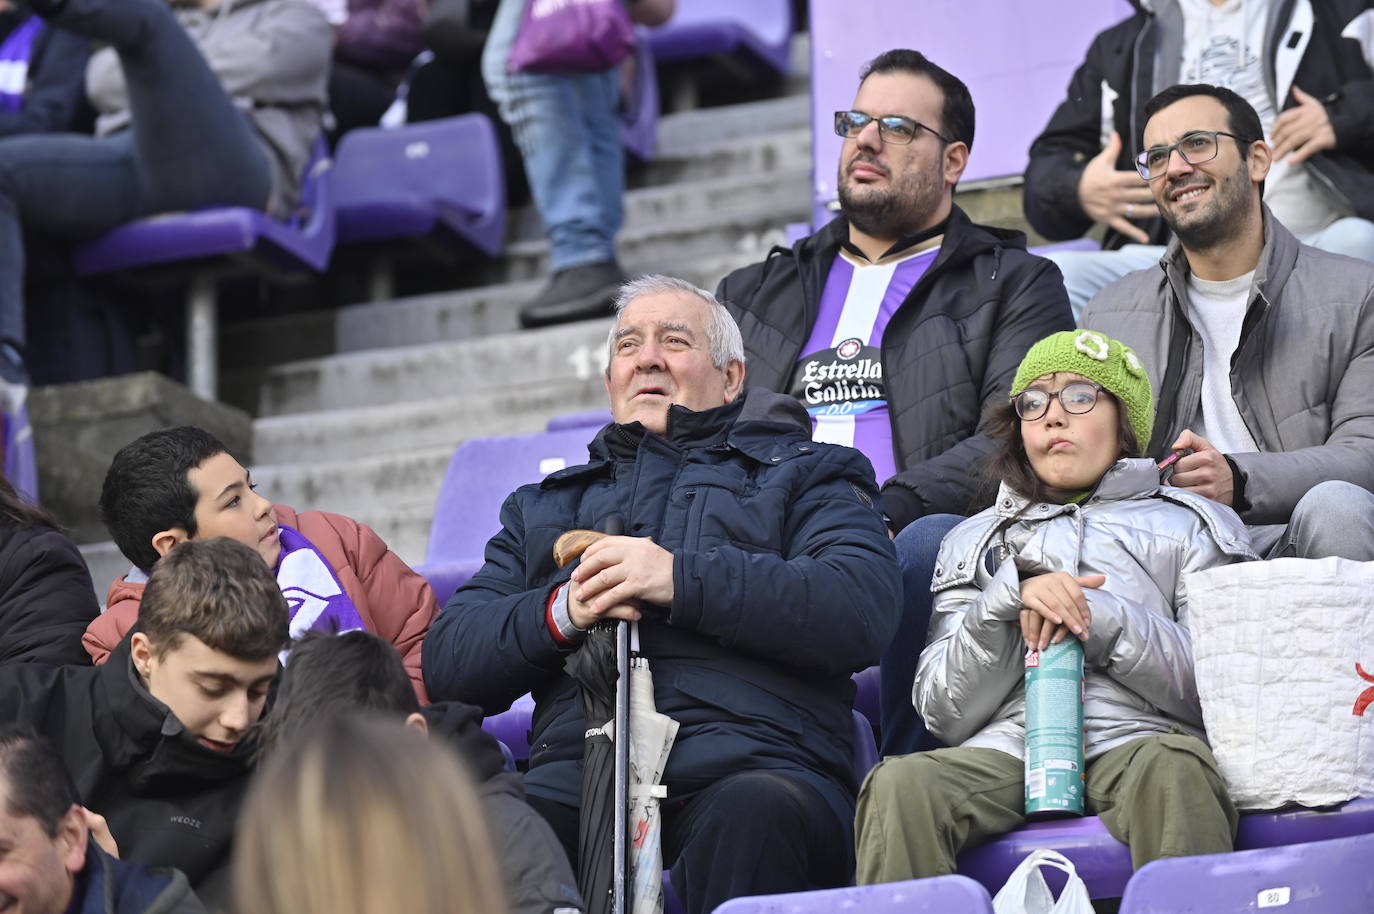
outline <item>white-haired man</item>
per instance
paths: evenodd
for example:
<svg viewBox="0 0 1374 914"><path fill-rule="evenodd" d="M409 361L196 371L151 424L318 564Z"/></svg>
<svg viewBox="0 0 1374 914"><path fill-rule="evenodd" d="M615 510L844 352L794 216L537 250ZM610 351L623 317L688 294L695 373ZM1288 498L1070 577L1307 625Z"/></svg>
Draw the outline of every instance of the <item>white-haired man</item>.
<svg viewBox="0 0 1374 914"><path fill-rule="evenodd" d="M852 673L876 662L897 624L901 583L892 547L880 514L872 466L857 450L812 442L808 413L794 398L764 390L744 390L744 355L738 327L712 295L680 280L654 275L623 287L610 340L606 382L613 418L590 445L590 461L514 492L502 509L503 530L488 544L486 566L454 596L425 641L423 665L432 697L467 701L495 714L527 690L536 698L527 794L576 859L584 721L576 687L563 666L595 622L619 619L639 621L642 651L652 660L658 708L681 724L665 773L664 852L679 897L689 912L707 912L730 897L846 884L853 870ZM559 571L551 555L553 543L566 529L621 529L589 547L578 564Z"/></svg>

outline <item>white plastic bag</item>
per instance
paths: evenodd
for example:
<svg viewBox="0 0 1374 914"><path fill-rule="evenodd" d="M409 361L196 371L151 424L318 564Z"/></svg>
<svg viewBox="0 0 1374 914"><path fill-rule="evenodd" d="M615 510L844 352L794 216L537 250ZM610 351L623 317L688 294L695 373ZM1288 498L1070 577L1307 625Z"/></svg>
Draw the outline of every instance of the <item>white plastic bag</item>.
<svg viewBox="0 0 1374 914"><path fill-rule="evenodd" d="M993 899L994 914L1095 914L1084 881L1078 876L1072 862L1057 851L1043 848L1034 851L1020 863ZM1040 870L1041 865L1054 867L1067 873L1067 882L1057 902L1053 897Z"/></svg>
<svg viewBox="0 0 1374 914"><path fill-rule="evenodd" d="M1186 581L1196 680L1209 742L1236 806L1246 809L1273 809L1292 802L1319 807L1374 794L1374 710L1364 698L1374 681L1369 675L1374 669L1374 564L1335 558L1316 560L1285 558L1223 566L1189 574Z"/></svg>

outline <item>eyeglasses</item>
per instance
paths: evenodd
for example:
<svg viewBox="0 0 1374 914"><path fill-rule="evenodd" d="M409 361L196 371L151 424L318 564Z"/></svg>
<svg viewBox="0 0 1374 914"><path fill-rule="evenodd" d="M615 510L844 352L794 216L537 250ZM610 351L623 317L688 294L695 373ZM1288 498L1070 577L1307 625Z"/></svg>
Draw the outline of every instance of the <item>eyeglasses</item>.
<svg viewBox="0 0 1374 914"><path fill-rule="evenodd" d="M1050 403L1057 398L1065 412L1077 415L1085 414L1092 410L1104 388L1096 384L1084 381L1070 383L1056 393L1033 388L1025 390L1013 398L1014 408L1019 418L1024 421L1038 420L1047 413Z"/></svg>
<svg viewBox="0 0 1374 914"><path fill-rule="evenodd" d="M912 143L920 130L926 130L945 143L955 142L925 125L908 117L897 115L874 116L858 111L851 110L834 112L834 129L838 136L849 138L857 137L870 122L877 121L880 138L886 143L904 145Z"/></svg>
<svg viewBox="0 0 1374 914"><path fill-rule="evenodd" d="M1152 180L1166 174L1172 152L1177 150L1180 156L1187 164L1196 166L1215 159L1219 151L1218 137L1225 136L1247 146L1253 141L1222 131L1196 131L1186 135L1178 142L1170 145L1151 147L1138 155L1135 162L1137 171L1143 179Z"/></svg>

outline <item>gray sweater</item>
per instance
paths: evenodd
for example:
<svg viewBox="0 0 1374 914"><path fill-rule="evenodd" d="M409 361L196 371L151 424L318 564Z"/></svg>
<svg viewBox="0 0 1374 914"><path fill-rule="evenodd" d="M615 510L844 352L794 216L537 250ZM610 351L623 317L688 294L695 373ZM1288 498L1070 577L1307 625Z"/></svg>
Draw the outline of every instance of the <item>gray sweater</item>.
<svg viewBox="0 0 1374 914"><path fill-rule="evenodd" d="M1230 368L1232 396L1259 452L1229 455L1243 477L1245 503L1236 507L1248 524L1286 524L1298 500L1319 481L1342 480L1374 491L1374 264L1321 251L1301 243L1264 209L1265 244L1255 274L1238 347ZM1203 374L1202 340L1186 317L1188 263L1176 240L1158 265L1132 273L1099 292L1082 314L1082 324L1133 346L1148 371L1156 394L1157 416L1148 454L1161 455L1198 412Z"/></svg>
<svg viewBox="0 0 1374 914"><path fill-rule="evenodd" d="M248 118L267 152L272 172L272 197L264 207L281 216L289 212L299 193L300 178L315 140L320 134L327 96L332 46L332 30L317 7L301 0L226 0L210 9L178 8L177 16L228 94ZM127 128L131 119L126 81L114 48L107 47L92 55L86 70L86 92L98 115L95 131L101 136Z"/></svg>

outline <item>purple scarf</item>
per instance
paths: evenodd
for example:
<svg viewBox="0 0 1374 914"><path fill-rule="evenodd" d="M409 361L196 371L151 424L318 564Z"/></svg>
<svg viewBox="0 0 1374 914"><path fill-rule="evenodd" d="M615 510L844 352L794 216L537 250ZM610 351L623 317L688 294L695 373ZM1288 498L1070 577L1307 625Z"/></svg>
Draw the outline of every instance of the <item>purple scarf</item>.
<svg viewBox="0 0 1374 914"><path fill-rule="evenodd" d="M322 554L298 530L285 526L279 526L279 540L282 550L276 575L278 584L287 601L291 615L290 634L293 640L312 628L336 634L366 628L359 613Z"/></svg>
<svg viewBox="0 0 1374 914"><path fill-rule="evenodd" d="M35 41L46 25L39 17L32 15L11 31L0 44L0 110L16 113L21 110L27 86L29 63Z"/></svg>

